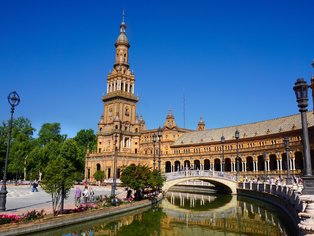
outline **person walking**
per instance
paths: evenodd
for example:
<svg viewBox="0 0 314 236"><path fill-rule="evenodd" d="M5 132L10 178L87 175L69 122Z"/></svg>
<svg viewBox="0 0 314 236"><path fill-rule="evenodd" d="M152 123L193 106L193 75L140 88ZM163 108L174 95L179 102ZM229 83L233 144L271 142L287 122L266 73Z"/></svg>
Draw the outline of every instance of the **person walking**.
<svg viewBox="0 0 314 236"><path fill-rule="evenodd" d="M89 193L87 185L84 189L83 193L84 203L85 205L89 199Z"/></svg>
<svg viewBox="0 0 314 236"><path fill-rule="evenodd" d="M81 192L80 188L77 186L75 192L75 206L78 207L80 206Z"/></svg>

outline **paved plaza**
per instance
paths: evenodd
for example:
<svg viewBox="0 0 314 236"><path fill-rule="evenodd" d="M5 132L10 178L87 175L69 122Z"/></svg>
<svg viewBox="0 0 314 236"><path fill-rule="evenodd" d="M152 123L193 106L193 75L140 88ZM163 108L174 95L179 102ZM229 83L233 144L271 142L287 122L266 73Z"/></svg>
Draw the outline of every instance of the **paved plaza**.
<svg viewBox="0 0 314 236"><path fill-rule="evenodd" d="M8 185L7 188L8 192L7 196L6 209L6 213L11 213L22 214L35 209L40 210L44 209L46 213L52 213L52 203L51 196L47 193L40 187L38 187L38 192L32 192L31 186L27 185L13 186L15 185ZM100 195L110 195L111 191L111 186L92 186L93 191L94 189L95 196ZM74 194L76 186L71 189L68 199L65 200L65 209L75 208L74 201ZM124 192L125 192L123 188L117 188L117 194L124 198ZM83 185L79 185L83 193Z"/></svg>

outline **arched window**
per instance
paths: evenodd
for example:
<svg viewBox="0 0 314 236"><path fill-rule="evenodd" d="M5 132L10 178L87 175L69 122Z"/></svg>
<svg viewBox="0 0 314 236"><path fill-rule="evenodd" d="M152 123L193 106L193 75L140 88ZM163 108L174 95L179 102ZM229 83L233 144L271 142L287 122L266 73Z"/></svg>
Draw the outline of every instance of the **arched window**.
<svg viewBox="0 0 314 236"><path fill-rule="evenodd" d="M101 165L98 163L96 166L96 170L99 171L101 170Z"/></svg>

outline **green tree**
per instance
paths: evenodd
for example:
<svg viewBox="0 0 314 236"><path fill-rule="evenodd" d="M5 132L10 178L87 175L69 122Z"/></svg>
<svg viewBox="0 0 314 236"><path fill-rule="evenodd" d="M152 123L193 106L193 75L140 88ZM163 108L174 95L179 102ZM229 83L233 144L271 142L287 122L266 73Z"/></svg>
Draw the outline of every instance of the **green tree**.
<svg viewBox="0 0 314 236"><path fill-rule="evenodd" d="M61 148L62 143L59 143L53 140L49 142L44 146L37 146L33 149L29 155L28 159L28 163L30 170L30 179L39 179L40 174L44 172L43 171L51 160L55 159L59 156Z"/></svg>
<svg viewBox="0 0 314 236"><path fill-rule="evenodd" d="M60 155L64 158L70 161L73 166L76 170L76 175L75 179L80 182L83 178L84 166L85 160L86 159L82 160L80 155L81 155L80 149L75 140L73 139L69 139L67 140L61 144L60 151Z"/></svg>
<svg viewBox="0 0 314 236"><path fill-rule="evenodd" d="M79 131L74 138L74 139L79 146L84 148L85 150L84 156L86 152L86 148L89 148L90 150L94 150L96 146L96 135L95 135L93 130L91 129L83 129Z"/></svg>
<svg viewBox="0 0 314 236"><path fill-rule="evenodd" d="M75 175L76 171L74 167L72 166L71 162L60 156L56 158L51 160L48 164L44 171L44 176L41 183L42 188L48 193L51 194L52 201L53 215L57 215L61 208L62 192L63 188L65 193L64 197L67 198L69 194L70 190L74 185L75 181Z"/></svg>
<svg viewBox="0 0 314 236"><path fill-rule="evenodd" d="M100 181L102 183L105 177L105 175L104 171L98 170L94 173L93 177L94 177L96 181Z"/></svg>
<svg viewBox="0 0 314 236"><path fill-rule="evenodd" d="M96 135L95 135L93 130L91 129L83 129L79 131L73 139L74 139L77 144L79 148L79 152L77 158L77 162L78 162L76 166L77 169L81 174L83 178L85 167L85 161L87 150L87 149L91 150L95 150L96 148Z"/></svg>
<svg viewBox="0 0 314 236"><path fill-rule="evenodd" d="M8 172L12 179L12 173L16 176L13 178L18 178L20 174L24 171L25 165L25 161L28 155L34 147L34 140L32 136L35 129L33 128L30 120L26 118L22 117L17 117L19 118L14 119L12 128L10 150L10 155L8 161ZM6 122L2 122L2 124L0 127L0 165L4 167L4 161L6 153L8 137L9 125L10 120Z"/></svg>
<svg viewBox="0 0 314 236"><path fill-rule="evenodd" d="M122 173L120 179L123 184L135 190L142 190L147 187L148 187L148 183L150 175L150 168L147 166L143 165L139 165L135 166L136 165L131 165L126 167L122 168Z"/></svg>
<svg viewBox="0 0 314 236"><path fill-rule="evenodd" d="M39 132L38 137L39 144L44 145L52 141L61 142L62 142L66 139L66 135L61 135L61 127L60 123L47 123L43 124Z"/></svg>
<svg viewBox="0 0 314 236"><path fill-rule="evenodd" d="M146 188L151 188L152 190L156 190L162 186L165 179L161 174L160 172L156 170L152 171L151 170L148 166L144 165L132 165L125 167L122 169L122 173L120 179L123 184L124 185L133 189L137 192L136 193L135 199L141 199L142 191Z"/></svg>
<svg viewBox="0 0 314 236"><path fill-rule="evenodd" d="M160 171L156 170L153 170L150 174L148 182L148 184L154 191L161 188L163 185L163 184L166 180L166 178L165 177L161 175Z"/></svg>

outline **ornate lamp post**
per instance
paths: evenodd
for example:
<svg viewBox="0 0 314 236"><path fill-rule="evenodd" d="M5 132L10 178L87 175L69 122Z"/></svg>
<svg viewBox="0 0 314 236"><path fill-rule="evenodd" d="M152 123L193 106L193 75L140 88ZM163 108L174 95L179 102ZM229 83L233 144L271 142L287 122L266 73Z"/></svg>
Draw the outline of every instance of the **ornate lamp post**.
<svg viewBox="0 0 314 236"><path fill-rule="evenodd" d="M157 169L156 168L156 149L155 151L156 145L156 134L155 133L152 135L153 139L153 150L154 154L152 155L154 155L153 164L153 170Z"/></svg>
<svg viewBox="0 0 314 236"><path fill-rule="evenodd" d="M19 95L14 91L8 95L8 101L11 106L11 116L9 125L8 138L7 148L5 162L3 178L3 180L0 192L0 211L5 211L6 209L6 196L8 192L7 191L6 185L7 175L7 164L9 156L10 149L11 135L13 124L13 116L15 107L19 104L20 100Z"/></svg>
<svg viewBox="0 0 314 236"><path fill-rule="evenodd" d="M162 131L160 127L158 129L158 143L159 147L158 158L158 171L161 171L161 143Z"/></svg>
<svg viewBox="0 0 314 236"><path fill-rule="evenodd" d="M222 172L225 172L225 167L224 152L224 148L225 138L222 134L221 138L222 150Z"/></svg>
<svg viewBox="0 0 314 236"><path fill-rule="evenodd" d="M117 199L115 197L116 184L117 174L117 163L118 149L117 145L118 141L118 135L119 134L115 133L114 138L114 169L113 180L111 192L111 197L113 198L112 201L112 205L116 205L117 201Z"/></svg>
<svg viewBox="0 0 314 236"><path fill-rule="evenodd" d="M298 106L301 113L302 128L303 134L303 142L304 164L304 171L303 176L302 178L304 183L303 194L314 194L314 179L312 173L312 166L311 162L310 149L308 132L307 119L306 115L308 103L308 87L309 87L304 79L300 78L295 82L295 86L292 88L294 89L297 100Z"/></svg>
<svg viewBox="0 0 314 236"><path fill-rule="evenodd" d="M264 182L266 182L266 161L267 155L265 151L263 153L264 167Z"/></svg>
<svg viewBox="0 0 314 236"><path fill-rule="evenodd" d="M284 145L286 153L287 165L287 170L286 185L291 185L293 184L292 179L290 173L290 163L289 148L290 150L289 145L289 139L288 137L284 137Z"/></svg>
<svg viewBox="0 0 314 236"><path fill-rule="evenodd" d="M238 182L240 178L240 174L239 170L240 172L239 157L239 147L238 142L240 135L239 137L239 132L237 128L235 132L236 144L236 178Z"/></svg>

